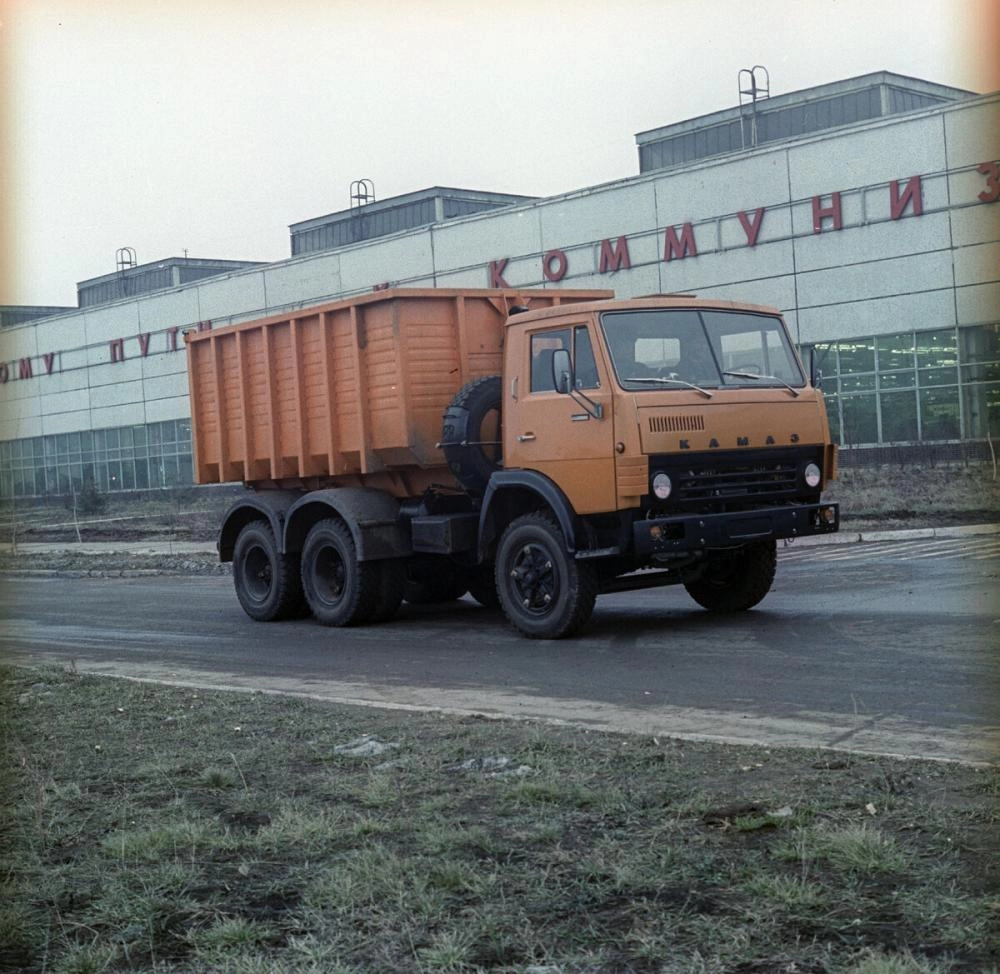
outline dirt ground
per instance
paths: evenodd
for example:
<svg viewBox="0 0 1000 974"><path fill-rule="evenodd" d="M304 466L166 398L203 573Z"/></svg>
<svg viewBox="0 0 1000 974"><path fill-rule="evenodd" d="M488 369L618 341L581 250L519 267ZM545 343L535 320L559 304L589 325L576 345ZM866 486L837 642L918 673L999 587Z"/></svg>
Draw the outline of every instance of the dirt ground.
<svg viewBox="0 0 1000 974"><path fill-rule="evenodd" d="M64 500L28 508L0 509L0 541L66 543L66 550L48 553L0 551L0 571L46 571L103 575L119 573L228 574L230 565L220 565L214 552L145 555L128 553L87 554L73 549L80 543L116 541L165 541L214 543L221 516L243 489L228 487L190 488L140 497L107 495L99 499L104 509L90 513L75 512ZM868 531L1000 522L1000 483L988 463L950 466L847 468L829 488L824 499L841 504L841 531Z"/></svg>

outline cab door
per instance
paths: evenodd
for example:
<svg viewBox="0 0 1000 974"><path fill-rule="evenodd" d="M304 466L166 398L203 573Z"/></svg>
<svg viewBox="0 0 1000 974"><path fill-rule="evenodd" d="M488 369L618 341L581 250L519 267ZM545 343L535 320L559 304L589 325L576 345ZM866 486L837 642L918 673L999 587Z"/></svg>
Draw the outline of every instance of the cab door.
<svg viewBox="0 0 1000 974"><path fill-rule="evenodd" d="M586 320L526 330L523 341L511 343L513 361L509 360L503 429L504 467L538 470L556 483L566 495L578 514L614 511L616 504L611 382L606 364ZM556 392L552 366L552 355L558 348L568 349L574 369L576 397ZM603 418L595 418L596 404L602 406Z"/></svg>

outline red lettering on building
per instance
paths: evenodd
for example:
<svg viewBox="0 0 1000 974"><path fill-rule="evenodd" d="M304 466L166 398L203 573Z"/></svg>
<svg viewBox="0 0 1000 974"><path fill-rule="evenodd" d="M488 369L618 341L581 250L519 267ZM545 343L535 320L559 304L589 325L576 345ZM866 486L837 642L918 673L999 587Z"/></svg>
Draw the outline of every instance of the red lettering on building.
<svg viewBox="0 0 1000 974"><path fill-rule="evenodd" d="M10 376L8 364L5 362L0 362L0 384L6 384L8 381Z"/></svg>
<svg viewBox="0 0 1000 974"><path fill-rule="evenodd" d="M18 374L19 379L29 379L33 377L32 363L30 357L19 359Z"/></svg>
<svg viewBox="0 0 1000 974"><path fill-rule="evenodd" d="M816 235L822 232L822 222L826 219L833 219L833 230L842 230L841 196L840 192L834 192L831 196L832 201L830 207L823 207L821 197L813 197L812 201L813 231Z"/></svg>
<svg viewBox="0 0 1000 974"><path fill-rule="evenodd" d="M626 236L619 236L613 246L608 238L601 242L601 247L599 265L599 273L603 274L612 271L617 271L621 269L630 269L631 265Z"/></svg>
<svg viewBox="0 0 1000 974"><path fill-rule="evenodd" d="M1000 198L1000 163L995 161L991 162L985 162L979 165L976 171L986 177L987 188L978 194L978 199L982 202L993 202Z"/></svg>
<svg viewBox="0 0 1000 974"><path fill-rule="evenodd" d="M43 360L47 374L52 374L54 366L55 356L56 353L51 352L43 354Z"/></svg>
<svg viewBox="0 0 1000 974"><path fill-rule="evenodd" d="M151 333L139 333L137 337L139 342L141 357L146 357L148 354L151 337Z"/></svg>
<svg viewBox="0 0 1000 974"><path fill-rule="evenodd" d="M543 258L543 273L547 280L557 282L563 279L566 275L568 268L568 260L566 254L560 250L552 250L545 254Z"/></svg>
<svg viewBox="0 0 1000 974"><path fill-rule="evenodd" d="M112 340L109 345L110 349L111 361L113 363L124 361L125 357L124 348L124 339L118 338L119 339Z"/></svg>
<svg viewBox="0 0 1000 974"><path fill-rule="evenodd" d="M664 253L663 259L668 262L674 259L682 259L688 256L697 256L697 249L695 244L692 223L685 223L682 227L680 239L678 236L675 227L666 227Z"/></svg>
<svg viewBox="0 0 1000 974"><path fill-rule="evenodd" d="M167 351L177 351L178 349L177 335L180 330L180 326L174 326L166 330L167 340Z"/></svg>
<svg viewBox="0 0 1000 974"><path fill-rule="evenodd" d="M509 261L509 257L504 259L495 261L490 261L489 266L490 288L509 288L510 286L502 276Z"/></svg>
<svg viewBox="0 0 1000 974"><path fill-rule="evenodd" d="M745 211L739 211L737 215L747 238L747 245L750 247L755 247L761 227L765 208L760 206L754 212L753 219L749 218Z"/></svg>
<svg viewBox="0 0 1000 974"><path fill-rule="evenodd" d="M901 197L899 191L899 184L897 180L890 181L890 216L892 220L898 220L904 213L908 204L912 203L912 209L913 215L918 216L922 214L923 210L921 184L921 176L914 176L909 179Z"/></svg>
<svg viewBox="0 0 1000 974"><path fill-rule="evenodd" d="M212 328L212 324L211 320L202 320L197 323L197 331L200 332L210 331Z"/></svg>

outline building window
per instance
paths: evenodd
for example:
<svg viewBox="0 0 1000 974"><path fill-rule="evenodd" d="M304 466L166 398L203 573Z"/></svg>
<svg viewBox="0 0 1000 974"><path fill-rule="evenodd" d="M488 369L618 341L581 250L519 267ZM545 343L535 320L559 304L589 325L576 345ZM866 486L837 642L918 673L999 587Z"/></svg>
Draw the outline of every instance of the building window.
<svg viewBox="0 0 1000 974"><path fill-rule="evenodd" d="M814 357L822 382L833 439L845 446L859 446L983 439L1000 435L1000 325L912 332L818 344L805 350Z"/></svg>

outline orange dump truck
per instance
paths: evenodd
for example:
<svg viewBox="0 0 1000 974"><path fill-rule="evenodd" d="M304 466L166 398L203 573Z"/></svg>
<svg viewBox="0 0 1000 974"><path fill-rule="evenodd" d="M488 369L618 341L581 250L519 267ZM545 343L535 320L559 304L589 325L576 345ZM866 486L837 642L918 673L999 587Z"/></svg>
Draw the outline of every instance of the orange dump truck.
<svg viewBox="0 0 1000 974"><path fill-rule="evenodd" d="M381 621L392 616L403 602L446 602L469 593L483 604L501 607L512 624L528 637L555 638L576 633L589 619L597 594L681 583L700 606L722 612L750 609L767 594L774 578L777 540L837 531L838 509L820 498L837 465L821 394L807 375L776 309L684 296L657 296L622 301L603 291L395 289L187 336L196 479L200 483L243 481L251 490L225 514L219 537L220 558L232 562L237 597L250 617L263 621L309 614L332 627Z"/></svg>

